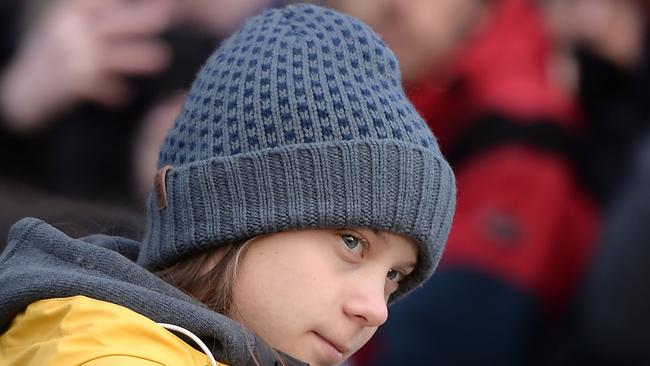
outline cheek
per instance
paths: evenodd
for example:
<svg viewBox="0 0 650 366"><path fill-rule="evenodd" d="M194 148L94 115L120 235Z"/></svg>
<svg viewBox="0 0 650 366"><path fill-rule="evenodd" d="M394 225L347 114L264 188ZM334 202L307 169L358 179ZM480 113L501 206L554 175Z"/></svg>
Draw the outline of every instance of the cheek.
<svg viewBox="0 0 650 366"><path fill-rule="evenodd" d="M253 330L272 344L277 343L273 341L278 335L288 339L292 336L307 330L324 317L331 317L330 310L334 309L337 296L337 287L331 278L335 278L331 265L321 256L293 251L288 254L281 250L279 251L256 251L248 253L242 260L237 276L234 299L238 314L234 314L235 318Z"/></svg>
<svg viewBox="0 0 650 366"><path fill-rule="evenodd" d="M291 288L291 283L287 283L289 277L285 267L271 267L262 261L251 259L245 259L241 263L237 275L233 298L234 307L232 317L261 337L273 347L281 349L285 349L284 338L291 339L290 335L294 333L297 327L293 314L299 313L299 308L294 299L288 296L287 288Z"/></svg>
<svg viewBox="0 0 650 366"><path fill-rule="evenodd" d="M273 253L269 256L263 253L251 253L241 262L237 273L234 297L236 307L246 315L262 316L267 313L273 313L278 308L284 308L291 312L296 303L295 297L291 296L298 276L289 266L280 259L272 260Z"/></svg>

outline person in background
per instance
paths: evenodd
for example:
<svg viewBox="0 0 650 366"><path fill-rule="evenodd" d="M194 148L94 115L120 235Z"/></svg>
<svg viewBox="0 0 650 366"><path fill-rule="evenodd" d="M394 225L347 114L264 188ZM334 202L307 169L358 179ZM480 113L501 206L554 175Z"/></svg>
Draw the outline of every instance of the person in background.
<svg viewBox="0 0 650 366"><path fill-rule="evenodd" d="M650 112L648 108L650 51L648 27L649 3L645 1L546 0L542 2L548 27L558 46L560 55L573 65L564 69L573 72L573 88L581 103L590 133L588 166L591 185L604 212L603 228L594 260L575 311L575 320L559 365L650 365L648 350L648 321L647 310L650 305L647 282L650 259L648 252L648 197Z"/></svg>
<svg viewBox="0 0 650 366"><path fill-rule="evenodd" d="M649 330L647 325L650 321L647 310L650 306L650 293L647 286L650 266L650 252L648 244L650 233L648 222L650 215L650 195L647 188L650 183L650 134L646 132L634 151L632 160L629 164L630 172L623 182L619 183L618 192L604 216L603 230L592 266L577 309L575 322L569 345L565 347L561 365L638 366L650 364L650 353L648 349Z"/></svg>
<svg viewBox="0 0 650 366"><path fill-rule="evenodd" d="M0 32L0 157L0 201L4 202L0 226L0 247L11 224L24 215L36 215L67 226L86 227L87 234L101 227L110 228L119 226L115 232L135 237L142 232L143 218L141 214L157 157L158 146L181 106L184 93L201 64L223 37L250 15L270 5L266 0L228 1L111 0L103 1L88 0L24 1L8 0L0 5L2 21Z"/></svg>
<svg viewBox="0 0 650 366"><path fill-rule="evenodd" d="M440 274L420 292L397 306L386 326L356 361L360 365L387 365L402 364L425 365L530 365L548 360L563 329L592 253L599 220L598 209L582 177L581 141L586 138L585 125L579 120L579 108L571 93L552 71L553 51L539 9L531 2L523 0L358 1L328 1L332 6L366 21L396 50L408 95L439 139L442 151L450 160L458 179L458 206L445 258L442 262Z"/></svg>
<svg viewBox="0 0 650 366"><path fill-rule="evenodd" d="M564 80L571 81L568 88L575 94L588 127L590 159L586 162L589 168L590 184L601 206L608 208L619 190L618 186L624 182L631 169L637 147L649 125L650 113L646 100L648 93L648 37L647 24L648 8L646 2L634 0L613 1L607 0L546 0L540 1L549 33L555 45L557 55L563 60Z"/></svg>
<svg viewBox="0 0 650 366"><path fill-rule="evenodd" d="M210 56L193 83L181 112L162 145L154 187L148 202L148 230L142 243L123 238L98 235L82 239L72 239L41 220L28 217L13 226L8 247L0 256L0 364L8 366L65 365L269 365L333 366L341 364L367 342L388 317L388 307L416 289L433 273L445 247L455 207L455 177L429 128L403 93L396 56L369 27L352 17L311 5L302 4L268 11L248 21Z"/></svg>

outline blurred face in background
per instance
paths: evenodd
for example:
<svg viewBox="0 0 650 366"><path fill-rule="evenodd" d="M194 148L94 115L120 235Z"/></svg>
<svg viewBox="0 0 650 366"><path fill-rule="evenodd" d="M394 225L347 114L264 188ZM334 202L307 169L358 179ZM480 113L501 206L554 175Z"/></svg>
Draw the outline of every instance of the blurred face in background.
<svg viewBox="0 0 650 366"><path fill-rule="evenodd" d="M405 82L413 81L430 70L444 63L462 42L476 27L482 17L486 0L331 0L326 3L338 10L358 18L366 23L381 35L388 45L396 54L399 60L403 78Z"/></svg>
<svg viewBox="0 0 650 366"><path fill-rule="evenodd" d="M183 14L187 18L206 29L210 30L218 34L228 34L232 32L244 22L246 18L259 13L271 4L271 0L183 0L177 2L178 6L177 13Z"/></svg>

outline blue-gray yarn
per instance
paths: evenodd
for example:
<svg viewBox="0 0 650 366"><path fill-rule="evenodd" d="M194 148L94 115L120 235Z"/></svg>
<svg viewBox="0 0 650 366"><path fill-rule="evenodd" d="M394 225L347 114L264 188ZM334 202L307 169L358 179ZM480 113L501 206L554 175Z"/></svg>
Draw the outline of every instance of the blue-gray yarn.
<svg viewBox="0 0 650 366"><path fill-rule="evenodd" d="M367 227L407 235L420 244L418 267L406 280L394 300L423 282L435 269L447 238L455 204L455 185L452 171L440 153L436 140L403 92L396 57L371 29L354 18L312 5L295 5L278 10L271 10L250 20L209 58L192 86L183 109L161 150L159 166L173 165L167 176L168 207L159 211L152 195L149 206L149 230L138 262L147 268L158 269L200 250L243 241L259 234L304 228Z"/></svg>

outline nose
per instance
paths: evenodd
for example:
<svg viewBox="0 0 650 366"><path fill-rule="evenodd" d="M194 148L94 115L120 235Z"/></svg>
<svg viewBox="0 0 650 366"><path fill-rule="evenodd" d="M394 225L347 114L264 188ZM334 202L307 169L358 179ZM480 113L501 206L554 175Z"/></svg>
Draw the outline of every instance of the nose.
<svg viewBox="0 0 650 366"><path fill-rule="evenodd" d="M376 280L371 281L367 278L357 280L358 286L354 286L353 290L344 303L343 310L347 316L351 317L362 325L368 327L377 327L386 322L388 315L387 305L384 292L385 288L385 277L381 282Z"/></svg>

